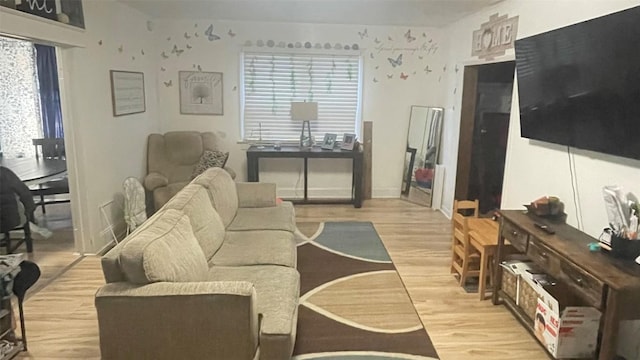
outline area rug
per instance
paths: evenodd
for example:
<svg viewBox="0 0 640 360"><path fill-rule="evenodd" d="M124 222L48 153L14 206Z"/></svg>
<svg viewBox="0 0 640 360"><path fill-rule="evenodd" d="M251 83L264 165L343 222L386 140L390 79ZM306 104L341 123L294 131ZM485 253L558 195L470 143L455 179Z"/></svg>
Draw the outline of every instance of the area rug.
<svg viewBox="0 0 640 360"><path fill-rule="evenodd" d="M294 359L299 360L321 359L326 360L365 360L402 359L429 360L438 359L437 353L379 236L370 222L326 222L298 224L298 267L301 277L301 294L296 344L294 350Z"/></svg>

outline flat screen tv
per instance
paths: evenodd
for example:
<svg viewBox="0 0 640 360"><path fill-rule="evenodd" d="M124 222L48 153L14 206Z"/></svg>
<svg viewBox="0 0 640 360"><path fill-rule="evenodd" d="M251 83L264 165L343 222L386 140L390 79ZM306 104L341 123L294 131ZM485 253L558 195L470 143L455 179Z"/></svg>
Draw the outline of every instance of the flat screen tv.
<svg viewBox="0 0 640 360"><path fill-rule="evenodd" d="M522 137L560 144L629 158L640 159L640 6L630 9L515 41L515 48L519 98L521 133Z"/></svg>

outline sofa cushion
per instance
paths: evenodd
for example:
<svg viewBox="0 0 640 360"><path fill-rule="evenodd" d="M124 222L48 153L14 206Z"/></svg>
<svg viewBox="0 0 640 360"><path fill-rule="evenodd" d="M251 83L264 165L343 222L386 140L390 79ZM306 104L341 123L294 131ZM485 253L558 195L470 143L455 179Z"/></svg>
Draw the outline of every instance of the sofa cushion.
<svg viewBox="0 0 640 360"><path fill-rule="evenodd" d="M205 150L199 160L195 167L191 176L192 179L196 177L209 168L216 167L223 168L227 161L228 160L229 152L215 151L209 150Z"/></svg>
<svg viewBox="0 0 640 360"><path fill-rule="evenodd" d="M299 297L300 279L299 273L294 268L270 265L255 265L257 266L234 267L215 266L209 270L208 281L247 281L254 284L257 295L257 311L263 316L261 324L260 343L261 358L285 359L290 358L294 343L297 320L297 310Z"/></svg>
<svg viewBox="0 0 640 360"><path fill-rule="evenodd" d="M292 203L284 201L274 207L254 208L238 208L236 215L232 222L227 227L227 231L273 230L280 230L294 232L296 228L295 225L295 211Z"/></svg>
<svg viewBox="0 0 640 360"><path fill-rule="evenodd" d="M296 268L297 250L293 234L287 231L279 231L255 231L227 232L223 243L219 250L209 261L209 266L236 266L259 265L279 265Z"/></svg>
<svg viewBox="0 0 640 360"><path fill-rule="evenodd" d="M208 268L205 256L192 231L189 219L184 213L173 209L168 209L155 218L152 224L148 224L143 231L137 233L127 241L121 250L120 257L121 266L125 277L129 282L137 284L145 284L164 281L171 282L179 282L202 281L206 280Z"/></svg>
<svg viewBox="0 0 640 360"><path fill-rule="evenodd" d="M179 210L188 216L194 234L204 253L206 260L211 259L221 246L225 236L225 229L220 217L213 207L206 189L200 185L194 184L189 184L171 199L164 207L166 209L174 209Z"/></svg>
<svg viewBox="0 0 640 360"><path fill-rule="evenodd" d="M235 183L228 172L220 168L210 168L194 179L191 183L202 185L208 190L210 199L214 207L220 216L226 229L233 220L238 209L238 200Z"/></svg>

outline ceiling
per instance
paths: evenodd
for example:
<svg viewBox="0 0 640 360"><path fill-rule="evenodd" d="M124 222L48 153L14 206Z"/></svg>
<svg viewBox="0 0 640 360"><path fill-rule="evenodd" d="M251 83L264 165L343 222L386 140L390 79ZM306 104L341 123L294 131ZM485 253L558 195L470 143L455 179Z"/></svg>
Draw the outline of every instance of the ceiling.
<svg viewBox="0 0 640 360"><path fill-rule="evenodd" d="M442 27L490 5L504 0L338 0L172 0L119 0L153 17L160 18L204 19L250 21L343 24L381 25Z"/></svg>

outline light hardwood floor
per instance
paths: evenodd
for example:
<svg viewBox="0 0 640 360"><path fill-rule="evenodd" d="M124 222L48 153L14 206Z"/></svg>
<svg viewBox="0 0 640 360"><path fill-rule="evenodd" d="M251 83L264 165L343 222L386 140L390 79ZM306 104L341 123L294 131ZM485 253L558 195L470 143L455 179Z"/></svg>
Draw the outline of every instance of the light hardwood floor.
<svg viewBox="0 0 640 360"><path fill-rule="evenodd" d="M466 293L449 273L450 254L449 250L451 226L449 221L441 213L400 200L367 200L361 209L355 209L351 206L313 205L295 207L297 220L301 222L346 221L371 221L385 244L411 297L412 301L442 360L478 359L505 360L510 359L544 360L548 359L541 347L504 307L491 305L489 300L479 301L475 293ZM25 302L29 353L22 358L47 359L99 359L98 330L93 297L97 288L103 284L99 257L87 257Z"/></svg>

